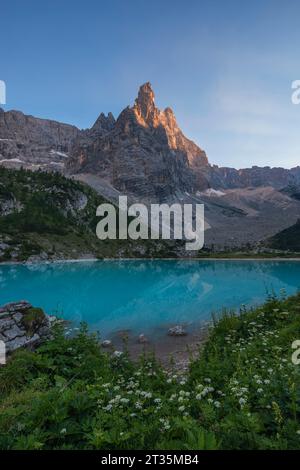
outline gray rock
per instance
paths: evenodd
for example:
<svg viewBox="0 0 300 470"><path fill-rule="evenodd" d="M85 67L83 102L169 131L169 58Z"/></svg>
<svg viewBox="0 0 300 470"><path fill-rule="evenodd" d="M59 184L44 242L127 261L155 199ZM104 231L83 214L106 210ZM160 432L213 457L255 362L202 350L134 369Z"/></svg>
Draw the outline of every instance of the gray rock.
<svg viewBox="0 0 300 470"><path fill-rule="evenodd" d="M148 343L148 339L144 334L140 334L138 340L138 342L142 344L147 343Z"/></svg>
<svg viewBox="0 0 300 470"><path fill-rule="evenodd" d="M48 327L50 328L55 325L59 324L63 325L64 324L68 324L68 322L66 320L55 317L57 316L51 315L47 315L47 317ZM74 329L76 329L75 327Z"/></svg>
<svg viewBox="0 0 300 470"><path fill-rule="evenodd" d="M5 341L7 353L8 352L12 352L24 346L25 346L26 342L27 342L27 338L24 334L24 336L15 338L9 341Z"/></svg>
<svg viewBox="0 0 300 470"><path fill-rule="evenodd" d="M47 325L46 323L45 325L40 327L38 331L39 335L40 336L44 338L50 337L49 323L47 321Z"/></svg>
<svg viewBox="0 0 300 470"><path fill-rule="evenodd" d="M239 170L210 164L204 151L182 133L171 108L160 110L155 106L154 93L149 82L141 86L134 106L125 108L116 121L110 112L106 117L102 112L91 129L80 130L74 126L45 119L41 119L26 115L19 111L0 111L0 165L12 168L24 167L33 170L57 171L64 172L66 168L71 173L85 172L91 174L97 174L109 181L117 189L135 195L160 199L173 194L180 190L191 192L208 188L240 188L266 186L270 185L279 190L291 184L300 184L300 166L290 169L265 167L261 168L256 166ZM0 213L7 214L19 209L18 202L9 196L4 202L0 200Z"/></svg>
<svg viewBox="0 0 300 470"><path fill-rule="evenodd" d="M44 261L48 260L48 256L46 252L42 252L37 255L33 255L29 256L27 260L26 259L26 264L34 264L42 262L40 261Z"/></svg>
<svg viewBox="0 0 300 470"><path fill-rule="evenodd" d="M9 315L9 313L6 309L2 308L0 308L0 318L3 318Z"/></svg>
<svg viewBox="0 0 300 470"><path fill-rule="evenodd" d="M88 173L97 174L109 181L117 189L130 194L153 199L163 199L179 190L190 191L208 187L207 183L197 170L209 164L204 151L184 136L177 124L174 114L170 108L160 111L154 104L154 94L150 84L146 83L141 87L134 105L123 110L115 122L110 119L109 126L98 126L97 121L94 126L99 128L101 132L90 132L80 135L74 145L69 159L66 166L69 173Z"/></svg>
<svg viewBox="0 0 300 470"><path fill-rule="evenodd" d="M6 338L5 337L1 332L0 334L0 341L6 342Z"/></svg>
<svg viewBox="0 0 300 470"><path fill-rule="evenodd" d="M183 336L187 335L187 333L181 325L176 325L168 330L168 335L171 336Z"/></svg>
<svg viewBox="0 0 300 470"><path fill-rule="evenodd" d="M8 352L12 352L22 347L25 347L32 348L36 346L41 343L41 337L37 334L35 334L31 337L24 336L20 337L16 337L16 338L7 342L6 343L6 347Z"/></svg>
<svg viewBox="0 0 300 470"><path fill-rule="evenodd" d="M0 242L0 252L4 252L8 247L9 249L9 245L8 244L4 242Z"/></svg>
<svg viewBox="0 0 300 470"><path fill-rule="evenodd" d="M9 341L15 339L16 337L20 337L24 336L25 332L24 329L22 329L14 323L13 324L8 330L7 328L3 330L5 336L8 340Z"/></svg>
<svg viewBox="0 0 300 470"><path fill-rule="evenodd" d="M10 316L6 316L4 317L0 317L1 332L4 333L5 331L10 329L14 327L15 326L15 322L14 321Z"/></svg>
<svg viewBox="0 0 300 470"><path fill-rule="evenodd" d="M13 319L18 325L20 323L23 317L22 313L18 312L16 312L15 314L14 312Z"/></svg>
<svg viewBox="0 0 300 470"><path fill-rule="evenodd" d="M112 345L112 341L108 340L104 340L101 344L102 347L107 348L111 347Z"/></svg>
<svg viewBox="0 0 300 470"><path fill-rule="evenodd" d="M28 309L33 306L27 301L20 301L18 302L12 302L7 304L0 308L0 340L5 342L7 352L12 352L21 347L34 348L43 341L51 336L51 328L52 320L49 320L47 316L43 317L38 316L37 321L32 323L30 327L34 331L26 331L26 323L23 319Z"/></svg>
<svg viewBox="0 0 300 470"><path fill-rule="evenodd" d="M32 307L32 305L28 302L24 300L22 300L18 302L11 302L4 305L0 308L0 312L3 311L14 312L17 310L22 310L27 309Z"/></svg>
<svg viewBox="0 0 300 470"><path fill-rule="evenodd" d="M49 171L62 171L66 159L73 143L81 131L73 126L45 119L39 119L32 116L28 116L19 111L0 112L0 165L12 168L18 168L22 167L34 170L40 168Z"/></svg>
<svg viewBox="0 0 300 470"><path fill-rule="evenodd" d="M112 356L115 358L121 358L119 357L123 356L124 353L121 351L117 351L117 350L113 352Z"/></svg>

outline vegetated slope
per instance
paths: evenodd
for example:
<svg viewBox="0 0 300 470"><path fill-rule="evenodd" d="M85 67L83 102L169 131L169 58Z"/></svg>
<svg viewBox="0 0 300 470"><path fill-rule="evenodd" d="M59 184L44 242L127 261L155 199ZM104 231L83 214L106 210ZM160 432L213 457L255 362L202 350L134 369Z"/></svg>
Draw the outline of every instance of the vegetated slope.
<svg viewBox="0 0 300 470"><path fill-rule="evenodd" d="M0 168L0 261L25 260L35 257L39 259L55 259L92 257L151 256L154 249L159 257L162 249L164 254L168 253L168 247L152 243L112 240L100 241L96 236L96 225L99 220L96 216L96 209L98 205L106 201L91 188L79 182L68 179L57 173L34 172L22 170L11 170Z"/></svg>
<svg viewBox="0 0 300 470"><path fill-rule="evenodd" d="M281 231L274 236L269 239L266 244L271 248L279 250L283 250L295 252L300 252L300 218L295 224L282 231Z"/></svg>
<svg viewBox="0 0 300 470"><path fill-rule="evenodd" d="M132 363L126 355L115 357L101 351L96 336L89 336L84 328L77 336L67 339L61 332L35 352L17 351L7 365L0 369L0 449L148 449L187 450L218 449L300 449L299 419L300 415L300 367L292 362L293 344L300 330L300 294L294 297L280 300L270 297L265 305L254 310L242 310L239 315L227 313L216 323L199 358L194 361L187 375L178 374L177 369L165 371L153 357L142 357L139 363Z"/></svg>

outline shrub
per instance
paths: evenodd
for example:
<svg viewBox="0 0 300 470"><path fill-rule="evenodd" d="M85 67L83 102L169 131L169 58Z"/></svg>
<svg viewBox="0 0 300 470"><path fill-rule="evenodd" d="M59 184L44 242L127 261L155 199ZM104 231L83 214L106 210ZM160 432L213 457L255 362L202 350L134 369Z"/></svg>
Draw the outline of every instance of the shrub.
<svg viewBox="0 0 300 470"><path fill-rule="evenodd" d="M74 337L67 339L61 327L56 329L53 339L40 346L36 352L18 351L6 365L0 369L0 449L171 449L179 450L204 449L300 449L299 417L300 413L300 387L299 366L292 365L291 356L291 345L300 329L300 295L286 299L270 297L264 305L256 309L241 310L240 315L225 313L210 330L209 338L201 351L199 358L193 361L187 374L181 374L172 369L165 371L154 356L143 355L138 362L130 362L127 353L115 359L100 349L97 335L89 334L85 325Z"/></svg>

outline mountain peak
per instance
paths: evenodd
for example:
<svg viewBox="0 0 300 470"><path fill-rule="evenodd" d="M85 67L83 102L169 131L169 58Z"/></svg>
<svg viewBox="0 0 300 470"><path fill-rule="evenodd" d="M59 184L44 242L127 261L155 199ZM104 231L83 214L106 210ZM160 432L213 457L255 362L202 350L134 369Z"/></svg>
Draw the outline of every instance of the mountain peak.
<svg viewBox="0 0 300 470"><path fill-rule="evenodd" d="M154 104L155 95L152 89L152 87L150 82L147 82L140 86L137 99L136 100L137 103L142 104L146 102L148 104Z"/></svg>
<svg viewBox="0 0 300 470"><path fill-rule="evenodd" d="M144 120L147 124L152 123L154 119L158 114L158 110L155 105L155 96L151 86L150 82L146 82L146 83L140 86L137 99L136 97L134 108L138 116Z"/></svg>
<svg viewBox="0 0 300 470"><path fill-rule="evenodd" d="M152 89L150 82L145 82L139 89L138 96L132 109L139 124L146 127L156 128L160 126L164 129L168 140L169 147L174 150L179 150L186 153L189 163L193 166L208 166L208 161L205 152L194 143L185 137L177 123L175 115L172 109L168 106L164 111L160 111L155 105L155 95Z"/></svg>
<svg viewBox="0 0 300 470"><path fill-rule="evenodd" d="M107 116L102 112L97 119L92 127L92 130L103 131L110 131L113 127L115 123L115 121L114 117L110 111Z"/></svg>

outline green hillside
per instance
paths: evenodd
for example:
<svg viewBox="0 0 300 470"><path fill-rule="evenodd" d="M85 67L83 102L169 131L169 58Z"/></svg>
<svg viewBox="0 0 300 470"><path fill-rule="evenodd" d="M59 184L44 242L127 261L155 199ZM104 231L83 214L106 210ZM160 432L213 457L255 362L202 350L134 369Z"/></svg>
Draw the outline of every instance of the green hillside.
<svg viewBox="0 0 300 470"><path fill-rule="evenodd" d="M0 168L0 261L24 261L31 257L39 259L74 259L88 257L129 257L174 256L171 245L166 243L142 241L135 242L124 240L110 240L100 241L96 236L96 225L99 220L96 216L96 209L98 205L106 201L88 186L76 181L67 178L57 173L34 172L23 170L11 170Z"/></svg>
<svg viewBox="0 0 300 470"><path fill-rule="evenodd" d="M281 250L285 250L293 252L300 252L300 220L298 220L296 224L280 232L268 240L268 246L271 248Z"/></svg>

